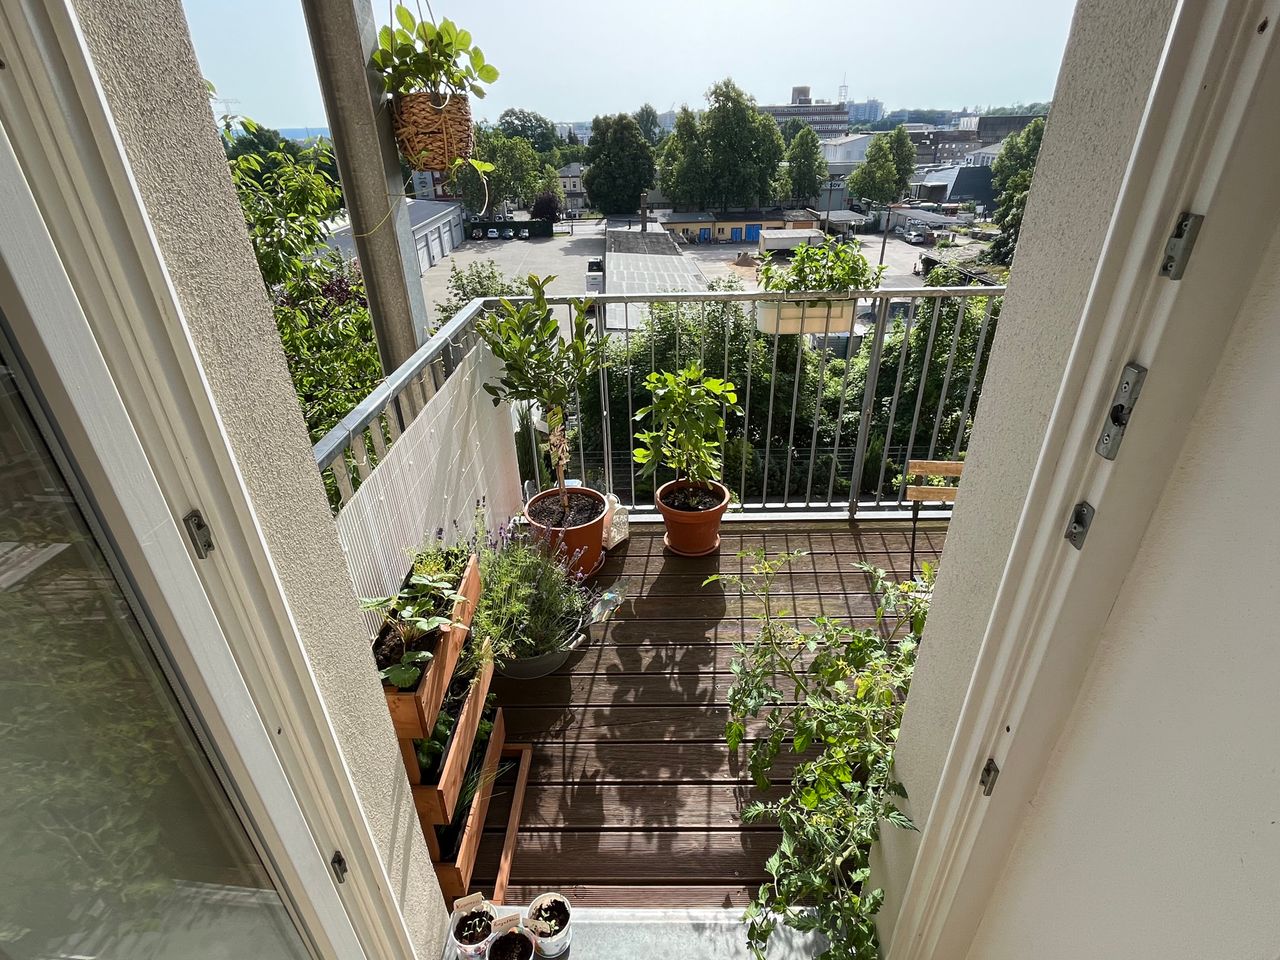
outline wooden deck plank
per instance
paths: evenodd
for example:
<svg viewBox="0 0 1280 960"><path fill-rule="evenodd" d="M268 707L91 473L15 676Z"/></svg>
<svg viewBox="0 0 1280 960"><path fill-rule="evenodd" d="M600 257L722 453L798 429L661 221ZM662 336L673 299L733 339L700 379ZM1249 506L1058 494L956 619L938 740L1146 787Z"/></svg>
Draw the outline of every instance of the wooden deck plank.
<svg viewBox="0 0 1280 960"><path fill-rule="evenodd" d="M769 824L743 824L740 818L740 810L748 802L776 797L779 789L761 792L746 784L718 783L714 784L661 783L657 784L595 784L585 791L576 784L533 784L526 789L521 821L523 829L573 829L595 820L610 830L697 829L772 829ZM491 803L495 816L505 816L512 796L511 791L496 787Z"/></svg>
<svg viewBox="0 0 1280 960"><path fill-rule="evenodd" d="M598 576L606 578L621 575L657 577L662 576L704 576L717 573L749 574L754 560L723 553L701 558L686 558L667 553L634 552L623 547L609 554ZM844 553L813 553L793 558L785 568L794 572L836 572L856 569L858 563L863 561L905 577L909 560L909 549L902 552L854 554ZM917 546L917 569L921 558L936 563L941 553L922 542Z"/></svg>
<svg viewBox="0 0 1280 960"><path fill-rule="evenodd" d="M709 666L695 667L689 659L677 671L637 673L581 674L555 674L536 681L505 681L495 685L500 703L507 707L535 707L551 702L565 702L586 706L611 707L615 705L670 706L726 704L729 689L735 679L729 672L711 672ZM789 679L777 685L784 697L791 697L794 691Z"/></svg>
<svg viewBox="0 0 1280 960"><path fill-rule="evenodd" d="M593 644L631 646L635 645L724 644L731 645L751 636L759 629L759 621L753 618L717 619L698 618L681 620L655 620L625 619L609 622L602 631L593 630ZM840 618L851 627L871 627L876 624L873 616L853 618L847 617ZM784 618L794 623L799 630L810 629L809 617Z"/></svg>
<svg viewBox="0 0 1280 960"><path fill-rule="evenodd" d="M734 593L707 590L704 594L654 597L634 597L622 605L614 615L616 620L685 620L693 618L746 619L758 616L764 609L763 601ZM876 604L870 594L831 594L780 595L775 598L775 611L784 609L791 615L803 618L823 616L830 617L874 617Z"/></svg>
<svg viewBox="0 0 1280 960"><path fill-rule="evenodd" d="M716 672L728 672L736 655L734 643L705 644L594 645L577 652L556 674L666 673L686 670L708 670ZM812 659L812 653L801 651L800 662L807 663Z"/></svg>
<svg viewBox="0 0 1280 960"><path fill-rule="evenodd" d="M674 706L652 707L629 705L611 705L605 708L574 705L523 707L504 706L508 732L511 739L534 743L607 739L613 742L652 742L672 739L678 734L681 741L701 740L712 741L723 739L729 711L723 706ZM754 722L747 727L750 736L758 735L763 723Z"/></svg>
<svg viewBox="0 0 1280 960"><path fill-rule="evenodd" d="M575 783L585 791L603 783L628 783L651 784L661 782L702 783L714 782L749 783L745 757L729 754L724 741L703 742L699 741L643 743L602 741L542 742L535 751L530 777L532 783ZM785 752L775 762L769 778L777 783L789 780L792 770L801 757Z"/></svg>
<svg viewBox="0 0 1280 960"><path fill-rule="evenodd" d="M562 885L556 888L576 906L584 907L696 909L701 908L746 908L758 886L729 886L714 884L697 886L653 885L608 886L600 885ZM546 891L546 884L511 886L507 887L506 904L528 904L533 898Z"/></svg>

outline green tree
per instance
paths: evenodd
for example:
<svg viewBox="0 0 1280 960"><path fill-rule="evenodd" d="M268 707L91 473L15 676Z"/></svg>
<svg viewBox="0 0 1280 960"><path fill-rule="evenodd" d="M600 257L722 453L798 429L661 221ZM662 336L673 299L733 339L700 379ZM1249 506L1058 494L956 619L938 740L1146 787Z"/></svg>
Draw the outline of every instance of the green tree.
<svg viewBox="0 0 1280 960"><path fill-rule="evenodd" d="M251 122L236 129L232 126L231 118L227 118L224 134L224 149L230 161L246 155L258 156L259 167L258 171L247 171L247 175L260 182L280 166L272 158L276 156L298 158L302 156L306 147L302 144L286 138L277 130ZM332 143L325 138L316 137L310 146L319 147L310 153L308 162L312 163L338 188L337 209L341 209L343 205L339 175L332 151Z"/></svg>
<svg viewBox="0 0 1280 960"><path fill-rule="evenodd" d="M592 207L607 215L632 213L638 211L641 193L653 186L655 174L654 152L634 118L625 114L595 117L585 159L589 166L583 176L583 184Z"/></svg>
<svg viewBox="0 0 1280 960"><path fill-rule="evenodd" d="M704 208L710 196L712 179L710 161L699 120L686 106L679 111L673 131L664 144L659 172L659 185L664 195L676 205Z"/></svg>
<svg viewBox="0 0 1280 960"><path fill-rule="evenodd" d="M650 103L645 103L637 110L633 116L640 128L642 135L652 145L656 145L661 138L661 129L659 117L655 108Z"/></svg>
<svg viewBox="0 0 1280 960"><path fill-rule="evenodd" d="M706 203L723 210L733 206L753 206L771 198L777 169L785 149L781 134L773 118L758 111L753 100L729 78L711 86L707 96L709 108L700 120L710 168L714 173Z"/></svg>
<svg viewBox="0 0 1280 960"><path fill-rule="evenodd" d="M790 147L797 134L804 129L812 129L808 123L801 119L796 117L789 118L780 125L780 131L787 147Z"/></svg>
<svg viewBox="0 0 1280 960"><path fill-rule="evenodd" d="M889 145L897 176L895 184L896 199L906 194L910 177L914 172L917 161L917 151L904 125L897 125L888 136Z"/></svg>
<svg viewBox="0 0 1280 960"><path fill-rule="evenodd" d="M1007 265L1012 263L1021 227L1027 195L1030 188L1046 122L1043 118L1036 118L1022 131L1007 138L992 168L992 183L996 198L996 211L992 219L1001 229L1001 233L992 244L990 251L991 260Z"/></svg>
<svg viewBox="0 0 1280 960"><path fill-rule="evenodd" d="M504 275L492 259L472 263L460 270L456 262L451 262L450 272L446 287L445 300L435 302L436 326L451 318L474 299L483 298L529 296L530 288L526 278Z"/></svg>
<svg viewBox="0 0 1280 960"><path fill-rule="evenodd" d="M787 171L790 183L790 196L797 199L806 200L817 195L827 176L827 165L822 153L821 144L815 131L806 124L795 136L787 151Z"/></svg>
<svg viewBox="0 0 1280 960"><path fill-rule="evenodd" d="M522 138L530 142L538 153L545 153L558 146L560 141L552 121L537 112L515 108L509 108L500 113L496 127L509 138Z"/></svg>
<svg viewBox="0 0 1280 960"><path fill-rule="evenodd" d="M568 131L565 140L567 145L576 147L578 146L582 146L580 139L572 127Z"/></svg>
<svg viewBox="0 0 1280 960"><path fill-rule="evenodd" d="M852 198L865 198L877 204L883 204L899 198L898 186L899 176L895 162L889 136L878 135L870 141L863 162L851 172L846 181L847 195Z"/></svg>
<svg viewBox="0 0 1280 960"><path fill-rule="evenodd" d="M1043 116L1048 114L1052 102L1039 102L1023 103L1019 102L1011 105L998 107L989 107L982 112L982 116L1021 116L1028 115Z"/></svg>
<svg viewBox="0 0 1280 960"><path fill-rule="evenodd" d="M566 199L562 184L556 168L546 165L536 180L534 189L536 196L541 197L549 194L553 196L560 208L563 208Z"/></svg>
<svg viewBox="0 0 1280 960"><path fill-rule="evenodd" d="M545 165L529 141L521 137L509 137L498 128L486 129L477 128L473 158L493 164L494 169L483 177L467 164L460 166L457 176L457 184L465 206L474 213L481 213L488 207L506 201L520 201L532 198L537 191L538 179Z"/></svg>

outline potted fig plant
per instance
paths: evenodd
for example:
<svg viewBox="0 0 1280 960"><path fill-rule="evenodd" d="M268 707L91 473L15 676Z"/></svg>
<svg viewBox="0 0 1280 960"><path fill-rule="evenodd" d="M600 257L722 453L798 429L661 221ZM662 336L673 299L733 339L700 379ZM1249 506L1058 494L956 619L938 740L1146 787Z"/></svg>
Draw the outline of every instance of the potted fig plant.
<svg viewBox="0 0 1280 960"><path fill-rule="evenodd" d="M437 24L417 20L405 5L395 6L395 24L381 28L377 49L371 54L370 65L380 75L385 92L390 94L394 133L401 153L411 169L451 171L472 155L473 131L468 94L484 98L484 85L495 82L500 72L485 60L482 50L473 44L470 33L446 18Z"/></svg>
<svg viewBox="0 0 1280 960"><path fill-rule="evenodd" d="M652 429L635 434L641 445L632 452L635 462L641 466L645 477L653 476L662 464L675 471L675 478L657 488L655 499L667 530L664 542L674 553L695 557L713 552L719 545L719 528L730 499L729 489L715 478L721 471L725 432L725 415L740 412L733 382L709 376L696 360L679 372L652 372L644 383L652 396L652 403L636 412L635 419L651 418Z"/></svg>
<svg viewBox="0 0 1280 960"><path fill-rule="evenodd" d="M795 292L827 291L844 293L879 288L885 266L872 267L861 253L859 240L840 242L833 238L816 245L801 245L794 250L789 263L783 266L767 260L759 270L761 288L768 291ZM789 300L760 302L757 317L757 329L766 334L816 334L850 332L854 321L854 300Z"/></svg>
<svg viewBox="0 0 1280 960"><path fill-rule="evenodd" d="M556 474L556 487L533 496L525 507L525 516L534 532L566 557L571 569L580 576L592 573L602 561L606 499L604 494L584 486L568 487L564 478L570 451L565 412L578 387L602 367L605 357L605 339L596 335L588 317L588 303L580 299L571 300L570 337L562 336L559 323L546 301L545 289L554 277L539 278L531 275L528 280L533 295L517 305L504 297L498 310L487 314L478 321L478 332L505 369L498 382L484 385L496 403L514 401L537 404L548 425L550 458Z"/></svg>

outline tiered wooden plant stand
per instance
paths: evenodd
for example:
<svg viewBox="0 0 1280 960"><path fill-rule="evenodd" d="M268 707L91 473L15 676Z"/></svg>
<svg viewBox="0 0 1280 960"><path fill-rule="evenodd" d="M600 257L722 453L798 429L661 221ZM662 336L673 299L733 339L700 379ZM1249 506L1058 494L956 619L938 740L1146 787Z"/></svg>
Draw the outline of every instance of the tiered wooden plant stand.
<svg viewBox="0 0 1280 960"><path fill-rule="evenodd" d="M483 762L482 785L472 802L454 860L444 861L434 828L453 822L493 675L493 663L487 663L468 691L445 749L437 782L424 784L413 741L430 737L455 670L481 590L478 557L471 556L458 588L464 598L455 605L452 625L441 629L441 636L429 666L415 691L407 692L384 686L384 690L419 818L447 906L467 893L500 761L504 757L519 757L519 769L492 902L501 903L509 875L531 760L531 746L505 743L505 722L501 708L497 710Z"/></svg>

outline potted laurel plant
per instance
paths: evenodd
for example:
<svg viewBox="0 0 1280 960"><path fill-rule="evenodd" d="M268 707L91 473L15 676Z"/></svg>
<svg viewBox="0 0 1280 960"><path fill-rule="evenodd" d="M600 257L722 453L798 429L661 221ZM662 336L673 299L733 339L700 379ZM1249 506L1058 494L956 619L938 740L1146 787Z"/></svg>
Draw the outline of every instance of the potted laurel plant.
<svg viewBox="0 0 1280 960"><path fill-rule="evenodd" d="M588 317L588 302L578 299L569 301L573 312L568 338L561 335L559 323L546 300L546 287L555 277L538 278L532 275L527 279L533 295L518 304L502 298L499 309L483 316L478 323L478 332L505 368L498 382L484 384L496 404L506 400L537 404L549 428L549 451L556 477L556 487L537 494L525 505L525 516L536 535L566 557L571 570L578 575L592 574L602 561L606 499L603 493L584 486L568 487L564 476L570 453L565 413L579 386L604 365L605 339L596 335Z"/></svg>
<svg viewBox="0 0 1280 960"><path fill-rule="evenodd" d="M636 412L635 420L651 419L652 429L635 434L641 445L632 452L645 477L653 476L662 464L675 471L675 478L659 487L654 497L667 529L664 543L675 553L688 556L702 556L719 548L719 527L730 498L729 489L715 478L721 473L723 448L726 440L725 415L740 412L733 382L707 375L701 364L695 361L679 372L652 372L644 383L652 396L652 403Z"/></svg>
<svg viewBox="0 0 1280 960"><path fill-rule="evenodd" d="M395 7L395 24L382 28L369 64L380 75L385 92L391 96L393 127L401 154L411 169L453 171L472 155L473 131L468 94L484 98L484 85L493 83L500 76L497 68L487 62L481 49L473 44L470 33L446 18L438 24L419 20L402 4ZM477 170L484 174L483 164L475 163Z"/></svg>
<svg viewBox="0 0 1280 960"><path fill-rule="evenodd" d="M758 272L762 289L787 293L821 291L845 293L878 288L885 268L882 264L874 269L860 252L860 241L841 242L831 239L816 245L801 245L795 249L788 264L780 265L768 259ZM757 316L757 328L765 334L819 334L851 331L854 320L854 299L839 300L781 301L761 301Z"/></svg>

